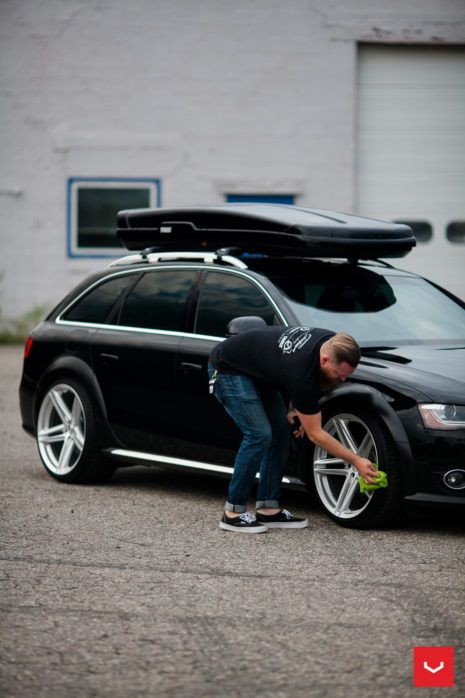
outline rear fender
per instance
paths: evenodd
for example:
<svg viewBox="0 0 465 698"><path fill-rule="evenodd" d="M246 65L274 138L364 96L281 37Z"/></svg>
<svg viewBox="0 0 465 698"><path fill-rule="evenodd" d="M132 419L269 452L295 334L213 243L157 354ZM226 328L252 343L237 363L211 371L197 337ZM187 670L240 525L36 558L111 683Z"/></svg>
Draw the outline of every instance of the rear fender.
<svg viewBox="0 0 465 698"><path fill-rule="evenodd" d="M90 366L84 361L78 357L65 355L57 358L50 364L44 373L39 383L34 404L35 423L37 419L38 411L42 397L45 391L50 384L61 377L73 378L82 384L87 390L92 398L97 409L99 419L107 421L107 413L102 393L100 387Z"/></svg>

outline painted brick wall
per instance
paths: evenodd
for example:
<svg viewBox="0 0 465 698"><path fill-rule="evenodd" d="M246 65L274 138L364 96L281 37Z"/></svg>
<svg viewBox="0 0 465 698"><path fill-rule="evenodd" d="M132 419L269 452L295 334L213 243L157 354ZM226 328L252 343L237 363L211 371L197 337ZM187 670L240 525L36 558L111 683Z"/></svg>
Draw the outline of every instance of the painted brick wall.
<svg viewBox="0 0 465 698"><path fill-rule="evenodd" d="M17 315L40 303L52 304L88 272L103 262L66 257L66 180L70 176L156 177L162 180L162 206L221 203L226 193L294 193L299 204L349 211L353 208L356 52L356 42L465 43L465 8L463 0L286 0L131 0L1 0L0 9L1 160L0 167L0 309L3 315Z"/></svg>

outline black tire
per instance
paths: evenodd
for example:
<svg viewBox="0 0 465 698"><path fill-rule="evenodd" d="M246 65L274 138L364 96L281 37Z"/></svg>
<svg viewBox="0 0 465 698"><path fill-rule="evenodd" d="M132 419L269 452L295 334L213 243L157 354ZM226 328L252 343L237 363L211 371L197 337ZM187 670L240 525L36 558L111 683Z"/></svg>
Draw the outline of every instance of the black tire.
<svg viewBox="0 0 465 698"><path fill-rule="evenodd" d="M56 380L47 387L42 396L38 413L36 441L42 462L48 473L56 479L63 482L80 484L101 482L107 480L117 468L106 460L102 450L103 445L99 436L96 411L88 394L82 385L75 379L64 377Z"/></svg>
<svg viewBox="0 0 465 698"><path fill-rule="evenodd" d="M394 524L402 513L399 473L396 456L396 450L391 437L379 419L369 413L362 407L339 405L327 410L323 416L323 428L348 446L347 440L351 438L357 447L361 446L365 439L365 446L361 455L375 462L380 470L386 472L388 479L388 487L375 490L367 494L360 493L358 483L358 474L352 466L329 462L325 467L325 452L315 446L311 467L312 487L321 505L331 519L341 526L353 528L366 529L385 527ZM344 490L347 494L346 504L342 506ZM325 475L326 470L334 472ZM332 457L326 454L327 460Z"/></svg>

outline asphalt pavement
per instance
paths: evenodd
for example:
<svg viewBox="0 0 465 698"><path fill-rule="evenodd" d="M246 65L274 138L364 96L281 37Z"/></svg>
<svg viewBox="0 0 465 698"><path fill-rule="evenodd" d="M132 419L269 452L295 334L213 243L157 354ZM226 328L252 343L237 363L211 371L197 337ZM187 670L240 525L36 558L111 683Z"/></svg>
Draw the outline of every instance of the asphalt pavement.
<svg viewBox="0 0 465 698"><path fill-rule="evenodd" d="M34 441L22 431L17 402L23 348L0 346L1 521L0 528L0 693L4 698L153 697L329 698L447 696L465 696L464 643L465 615L465 521L433 513L423 520L404 523L395 529L365 532L338 527L301 491L285 490L283 504L298 515L308 515L311 525L305 530L274 530L262 535L240 535L222 531L218 528L227 481L211 476L170 470L163 467L121 469L103 486L64 485L52 480L41 464ZM447 688L413 688L413 646L453 646L455 651L455 686Z"/></svg>

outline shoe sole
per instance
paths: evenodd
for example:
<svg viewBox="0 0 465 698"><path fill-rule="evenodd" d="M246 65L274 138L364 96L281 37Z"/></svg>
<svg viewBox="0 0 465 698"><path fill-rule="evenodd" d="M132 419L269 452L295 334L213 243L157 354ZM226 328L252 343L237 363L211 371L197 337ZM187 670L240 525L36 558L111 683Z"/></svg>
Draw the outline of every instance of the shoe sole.
<svg viewBox="0 0 465 698"><path fill-rule="evenodd" d="M253 527L240 527L228 524L221 521L219 524L219 527L224 530L231 531L237 533L241 533L258 534L267 532L269 526L261 525Z"/></svg>
<svg viewBox="0 0 465 698"><path fill-rule="evenodd" d="M280 528L284 529L289 528L298 529L305 528L309 525L307 520L299 522L267 522L266 525L267 528Z"/></svg>

